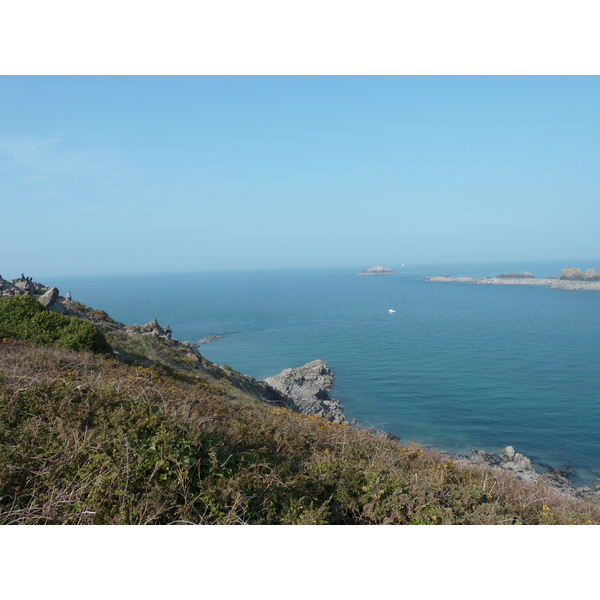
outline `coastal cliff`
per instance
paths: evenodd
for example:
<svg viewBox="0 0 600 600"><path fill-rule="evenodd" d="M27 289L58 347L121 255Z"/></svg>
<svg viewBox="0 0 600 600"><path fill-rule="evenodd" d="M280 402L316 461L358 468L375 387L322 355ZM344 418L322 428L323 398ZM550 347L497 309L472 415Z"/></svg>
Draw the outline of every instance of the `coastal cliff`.
<svg viewBox="0 0 600 600"><path fill-rule="evenodd" d="M478 464L340 422L318 407L337 408L327 394L334 377L324 360L286 371L272 378L280 390L237 372L229 366L212 364L199 354L197 345L173 339L170 327L153 320L142 326L117 323L101 310L93 309L38 284L16 286L1 279L2 290L8 293L0 301L0 523L144 524L148 523L377 524L500 524L600 523L600 508L583 499L583 490L569 496L536 477L516 478L511 472L530 474L528 459L506 448L499 469L484 460ZM47 325L63 324L74 323L65 339L42 335ZM109 343L77 349L80 338L88 342L92 331ZM307 400L311 414L303 414L297 387Z"/></svg>

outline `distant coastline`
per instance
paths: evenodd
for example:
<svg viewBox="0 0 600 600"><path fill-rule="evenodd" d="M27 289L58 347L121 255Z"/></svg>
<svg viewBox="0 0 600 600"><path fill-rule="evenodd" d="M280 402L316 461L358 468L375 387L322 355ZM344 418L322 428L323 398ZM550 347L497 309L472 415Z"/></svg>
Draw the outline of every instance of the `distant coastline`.
<svg viewBox="0 0 600 600"><path fill-rule="evenodd" d="M600 277L592 268L583 273L579 268L571 268L567 269L563 269L560 277L553 276L546 278L537 278L529 272L501 274L495 277L484 277L478 279L472 276L460 277L452 277L447 274L439 276L426 276L425 280L431 282L469 283L483 285L533 285L546 286L554 289L573 290L600 290Z"/></svg>

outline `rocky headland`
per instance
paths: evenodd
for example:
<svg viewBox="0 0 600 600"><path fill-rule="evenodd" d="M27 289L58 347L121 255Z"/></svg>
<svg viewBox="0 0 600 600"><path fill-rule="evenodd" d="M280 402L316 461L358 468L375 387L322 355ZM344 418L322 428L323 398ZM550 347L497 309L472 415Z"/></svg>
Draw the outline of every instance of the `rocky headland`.
<svg viewBox="0 0 600 600"><path fill-rule="evenodd" d="M122 358L145 364L160 357L162 361L180 366L183 362L190 369L214 373L224 370L226 376L234 382L235 386L265 402L309 415L317 415L336 423L347 423L342 405L328 394L334 382L334 375L324 360L316 360L300 367L286 369L279 374L260 382L247 375L241 375L228 367L214 364L204 359L198 351L199 344L174 339L169 325L160 326L156 318L143 325L126 325L113 320L105 311L91 308L80 302L62 296L57 288L43 285L23 276L11 281L0 278L0 296L26 295L33 297L48 309L61 314L86 320L98 325L104 333L108 334L115 353ZM216 341L222 336L211 336L200 341L200 345Z"/></svg>
<svg viewBox="0 0 600 600"><path fill-rule="evenodd" d="M469 283L481 285L537 285L549 287L553 289L574 290L600 290L600 277L592 268L583 273L579 268L569 268L562 270L560 277L554 276L547 278L536 278L532 273L525 271L522 273L507 273L492 277L475 278L471 276L463 277L452 277L447 274L439 276L427 276L425 279L430 282L461 283Z"/></svg>
<svg viewBox="0 0 600 600"><path fill-rule="evenodd" d="M381 266L377 265L364 270L357 274L359 276L385 276L396 275L396 272L391 269Z"/></svg>

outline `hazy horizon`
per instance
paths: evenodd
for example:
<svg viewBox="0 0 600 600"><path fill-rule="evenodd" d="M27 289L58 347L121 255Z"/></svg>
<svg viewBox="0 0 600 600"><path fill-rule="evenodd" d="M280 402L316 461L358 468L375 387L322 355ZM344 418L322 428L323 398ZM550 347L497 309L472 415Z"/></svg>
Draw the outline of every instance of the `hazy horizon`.
<svg viewBox="0 0 600 600"><path fill-rule="evenodd" d="M0 110L11 117L0 128L0 168L4 223L1 273L69 275L223 271L384 265L389 266L463 263L561 261L598 256L596 224L600 219L600 184L596 165L600 147L600 80L595 76L358 76L24 77L4 76L0 78Z"/></svg>
<svg viewBox="0 0 600 600"><path fill-rule="evenodd" d="M395 270L399 276L408 276L443 275L441 269L453 276L461 276L472 275L476 277L501 275L501 273L531 271L535 277L542 278L554 275L559 276L563 268L579 268L583 271L594 269L600 273L600 259L582 257L573 259L488 261L431 262L406 264L381 261L371 264L321 265L262 268L258 267L219 269L192 269L184 270L101 272L64 272L52 271L42 272L4 271L0 273L3 278L8 280L17 279L23 273L39 283L55 285L56 280L76 280L88 278L116 278L162 276L224 275L262 273L284 274L313 272L325 274L344 271L351 275L378 264Z"/></svg>

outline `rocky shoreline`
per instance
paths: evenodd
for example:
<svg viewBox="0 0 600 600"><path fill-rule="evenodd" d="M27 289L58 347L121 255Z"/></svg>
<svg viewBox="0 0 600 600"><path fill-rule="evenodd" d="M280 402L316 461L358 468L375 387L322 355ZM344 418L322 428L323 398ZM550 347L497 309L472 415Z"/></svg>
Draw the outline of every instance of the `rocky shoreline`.
<svg viewBox="0 0 600 600"><path fill-rule="evenodd" d="M341 403L328 395L335 377L324 360L316 360L301 367L286 369L276 376L267 378L261 383L281 394L285 405L290 409L309 415L317 415L337 423L348 423ZM470 450L470 456L462 455L450 456L456 462L475 465L483 465L493 470L507 472L526 482L546 484L559 494L571 498L581 498L600 503L600 479L595 484L595 489L585 486L574 488L568 479L571 473L570 468L556 469L543 465L539 465L548 471L544 473L538 473L530 459L515 451L511 445L499 450L499 455L480 450ZM372 428L367 430L373 435L390 440L401 441L396 435ZM350 424L357 426L358 422L353 418Z"/></svg>
<svg viewBox="0 0 600 600"><path fill-rule="evenodd" d="M507 446L499 451L498 455L479 450L470 450L470 456L461 455L451 457L455 460L466 464L483 465L495 471L507 472L519 479L531 483L540 483L548 485L558 494L566 497L583 499L600 504L600 479L594 483L594 489L588 486L574 488L568 479L571 473L569 466L562 469L555 469L546 465L540 465L548 470L544 473L538 473L535 469L531 460L522 454L516 452L512 446Z"/></svg>
<svg viewBox="0 0 600 600"><path fill-rule="evenodd" d="M426 276L425 280L431 282L454 283L470 283L480 285L536 285L549 287L553 289L574 290L600 290L600 277L592 268L585 272L581 272L577 267L573 269L563 269L560 277L554 276L546 278L535 278L530 272L501 274L495 277L484 277L478 279L472 276L460 277L452 277L447 274L439 276Z"/></svg>

